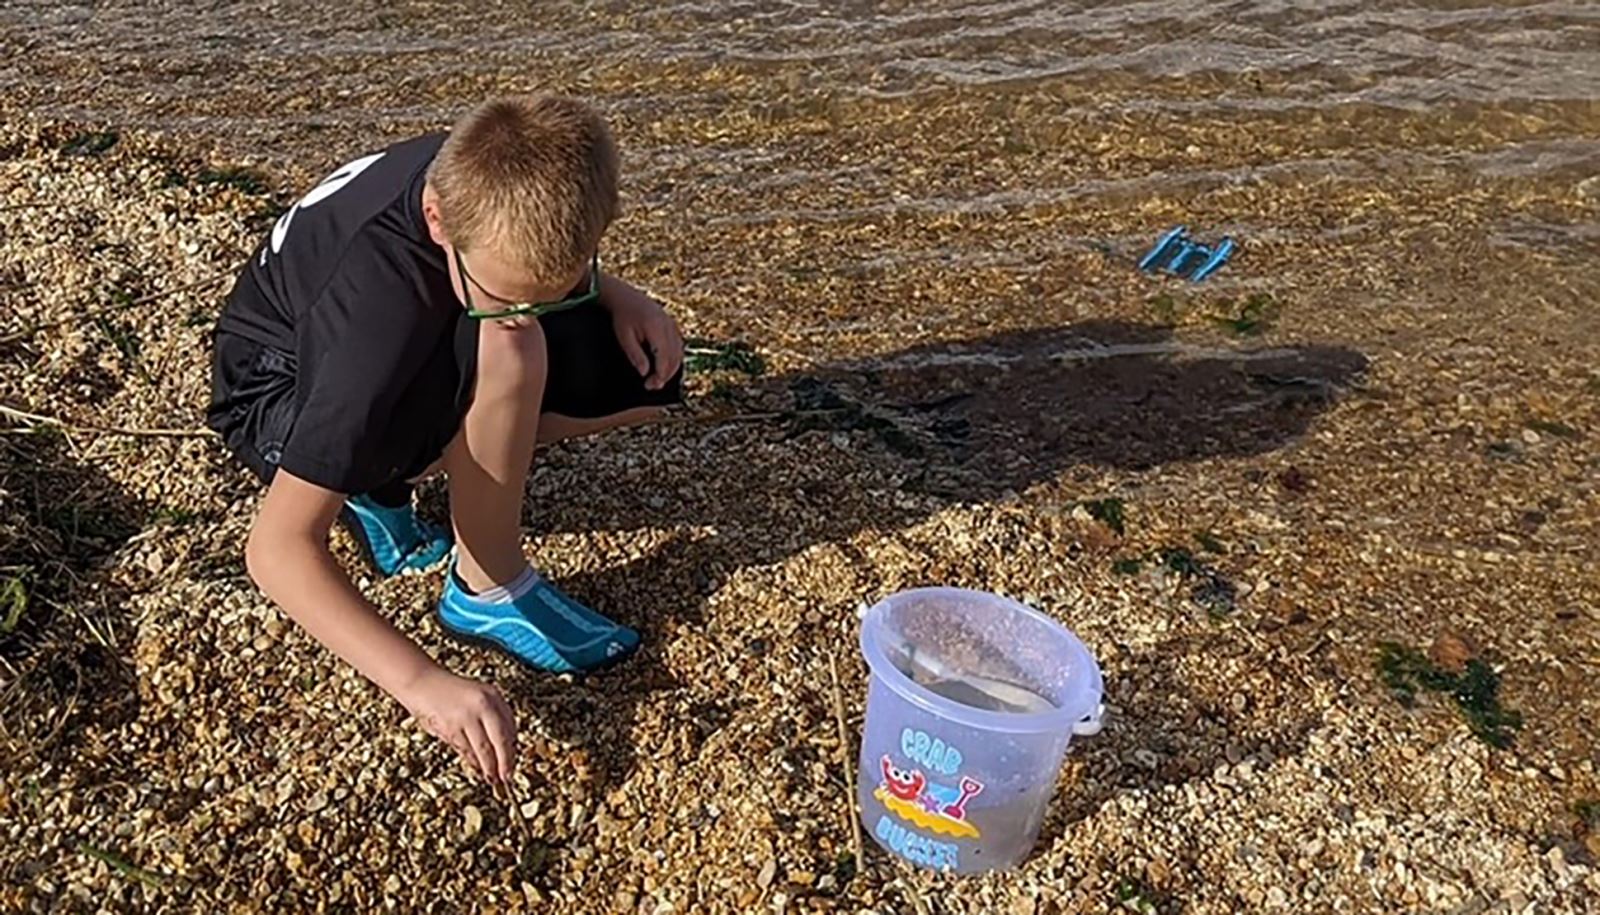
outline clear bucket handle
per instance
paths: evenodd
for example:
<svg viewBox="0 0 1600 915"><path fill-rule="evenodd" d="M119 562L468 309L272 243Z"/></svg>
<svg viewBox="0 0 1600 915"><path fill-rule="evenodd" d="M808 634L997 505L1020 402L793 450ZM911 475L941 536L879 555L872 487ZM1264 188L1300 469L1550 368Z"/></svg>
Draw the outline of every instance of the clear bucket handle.
<svg viewBox="0 0 1600 915"><path fill-rule="evenodd" d="M1104 684L1102 672L1096 667L1094 671L1096 703L1093 710L1072 726L1071 733L1075 736L1094 736L1102 731L1105 709L1105 703L1098 698L1104 696Z"/></svg>
<svg viewBox="0 0 1600 915"><path fill-rule="evenodd" d="M1093 712L1072 726L1071 733L1075 736L1092 736L1098 734L1102 730L1105 707L1103 703L1099 703Z"/></svg>

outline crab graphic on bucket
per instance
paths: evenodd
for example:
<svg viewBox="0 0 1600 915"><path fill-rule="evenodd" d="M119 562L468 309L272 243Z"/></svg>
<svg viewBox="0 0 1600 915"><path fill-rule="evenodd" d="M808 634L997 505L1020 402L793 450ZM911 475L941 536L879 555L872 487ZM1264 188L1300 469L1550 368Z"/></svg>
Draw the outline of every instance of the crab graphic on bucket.
<svg viewBox="0 0 1600 915"><path fill-rule="evenodd" d="M933 832L954 837L979 838L980 831L966 819L966 804L983 790L983 783L964 775L955 788L931 783L920 770L903 770L895 767L887 754L881 758L882 782L873 795L901 819Z"/></svg>

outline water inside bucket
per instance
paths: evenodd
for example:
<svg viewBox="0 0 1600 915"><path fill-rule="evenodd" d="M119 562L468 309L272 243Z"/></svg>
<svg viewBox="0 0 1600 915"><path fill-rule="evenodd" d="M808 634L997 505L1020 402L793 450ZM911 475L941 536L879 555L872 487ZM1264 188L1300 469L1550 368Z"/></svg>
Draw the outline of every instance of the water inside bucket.
<svg viewBox="0 0 1600 915"><path fill-rule="evenodd" d="M932 654L917 651L914 646L902 642L888 646L887 653L892 664L914 682L938 696L963 705L985 711L1015 714L1032 714L1054 710L1057 706L1051 699L1037 691L1020 684L982 675L972 671L955 669Z"/></svg>

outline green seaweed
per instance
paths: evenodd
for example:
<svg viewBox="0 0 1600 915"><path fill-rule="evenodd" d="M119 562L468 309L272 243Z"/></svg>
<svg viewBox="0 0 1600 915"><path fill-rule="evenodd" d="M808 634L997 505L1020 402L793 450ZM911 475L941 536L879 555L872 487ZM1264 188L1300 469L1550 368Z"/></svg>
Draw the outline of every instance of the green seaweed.
<svg viewBox="0 0 1600 915"><path fill-rule="evenodd" d="M925 449L917 437L880 411L845 398L828 383L814 378L798 378L790 385L795 397L796 411L790 417L791 434L815 430L832 431L867 431L872 433L889 449L904 457L911 458L921 457Z"/></svg>
<svg viewBox="0 0 1600 915"><path fill-rule="evenodd" d="M194 180L197 184L230 187L249 195L261 195L267 193L269 189L265 179L260 173L248 168L235 166L226 166L217 168L206 167L197 173Z"/></svg>
<svg viewBox="0 0 1600 915"><path fill-rule="evenodd" d="M838 887L841 890L851 882L857 875L857 867L854 854L848 850L841 850L835 856L832 870Z"/></svg>
<svg viewBox="0 0 1600 915"><path fill-rule="evenodd" d="M1508 441L1496 441L1487 446L1486 454L1491 457L1501 459L1511 459L1517 456L1519 449L1515 443Z"/></svg>
<svg viewBox="0 0 1600 915"><path fill-rule="evenodd" d="M1419 650L1388 641L1379 643L1376 665L1381 678L1404 706L1414 708L1420 691L1444 693L1451 697L1475 737L1491 747L1503 750L1512 744L1515 732L1522 728L1522 718L1519 712L1502 707L1498 699L1499 675L1482 659L1471 659L1460 673L1438 667Z"/></svg>
<svg viewBox="0 0 1600 915"><path fill-rule="evenodd" d="M192 177L176 167L167 167L161 183L162 188L185 187L206 185L230 187L250 196L260 196L270 193L268 181L262 173L248 167L234 166L211 167L207 166L194 173ZM283 211L283 207L274 207L273 218ZM263 213L259 211L252 219L261 217Z"/></svg>
<svg viewBox="0 0 1600 915"><path fill-rule="evenodd" d="M169 878L164 875L136 866L115 853L98 848L83 842L77 842L77 849L80 853L107 864L123 876L156 888L162 888Z"/></svg>
<svg viewBox="0 0 1600 915"><path fill-rule="evenodd" d="M76 501L61 503L41 504L38 509L38 520L46 527L62 538L75 543L94 545L106 544L130 536L132 532L127 520L101 506Z"/></svg>
<svg viewBox="0 0 1600 915"><path fill-rule="evenodd" d="M1208 532L1202 531L1195 534L1195 538L1198 545L1206 552L1218 555L1227 553L1225 546L1214 536Z"/></svg>
<svg viewBox="0 0 1600 915"><path fill-rule="evenodd" d="M1190 600L1205 609L1212 619L1220 619L1230 615L1237 610L1237 589L1226 577L1212 570L1205 570L1200 579L1190 590Z"/></svg>
<svg viewBox="0 0 1600 915"><path fill-rule="evenodd" d="M1581 437L1578 430L1563 423L1543 420L1534 420L1526 423L1527 428L1537 432L1565 439L1575 439Z"/></svg>
<svg viewBox="0 0 1600 915"><path fill-rule="evenodd" d="M814 378L802 377L791 383L790 388L795 398L796 409L808 413L817 413L831 411L844 411L855 405L840 395L834 387L826 382Z"/></svg>
<svg viewBox="0 0 1600 915"><path fill-rule="evenodd" d="M103 317L94 319L94 325L115 347L124 358L131 362L135 361L142 350L142 341L135 330L128 325L112 321Z"/></svg>
<svg viewBox="0 0 1600 915"><path fill-rule="evenodd" d="M200 513L190 509L168 506L162 506L156 510L152 517L152 523L163 524L175 527L182 527L191 524L200 519Z"/></svg>
<svg viewBox="0 0 1600 915"><path fill-rule="evenodd" d="M245 218L245 225L253 229L262 230L275 224L290 207L276 202L268 202L263 204Z"/></svg>
<svg viewBox="0 0 1600 915"><path fill-rule="evenodd" d="M1156 915L1158 908L1156 894L1139 878L1131 876L1124 876L1119 879L1116 889L1116 901L1122 909L1142 915Z"/></svg>
<svg viewBox="0 0 1600 915"><path fill-rule="evenodd" d="M1161 564L1171 571L1184 576L1202 575L1206 570L1201 562L1196 559L1191 551L1182 547L1165 547L1157 551L1157 555Z"/></svg>
<svg viewBox="0 0 1600 915"><path fill-rule="evenodd" d="M1206 610L1211 619L1223 619L1237 610L1237 588L1223 573L1196 557L1191 551L1183 547L1163 547L1140 556L1118 558L1113 562L1112 571L1120 575L1137 575L1147 562L1156 564L1192 583L1189 590L1189 600ZM1211 538L1212 552L1222 552L1221 545Z"/></svg>
<svg viewBox="0 0 1600 915"><path fill-rule="evenodd" d="M131 324L102 316L92 319L92 324L116 349L128 365L132 366L144 380L149 381L149 377L139 360L144 342ZM131 304L132 298L126 293L120 292L113 295L114 302L119 305Z"/></svg>
<svg viewBox="0 0 1600 915"><path fill-rule="evenodd" d="M1593 830L1600 829L1600 799L1587 799L1574 802L1573 811L1583 822L1588 829Z"/></svg>
<svg viewBox="0 0 1600 915"><path fill-rule="evenodd" d="M4 616L0 620L0 634L9 634L15 631L27 609L28 603L28 594L24 580L25 571L21 574L5 577L0 585L0 608L4 608Z"/></svg>
<svg viewBox="0 0 1600 915"><path fill-rule="evenodd" d="M116 131L103 131L101 132L86 132L77 134L60 148L65 155L84 156L99 156L116 145L120 138Z"/></svg>
<svg viewBox="0 0 1600 915"><path fill-rule="evenodd" d="M548 877L553 865L557 863L559 855L556 847L543 839L533 838L526 841L521 850L517 869L522 878L537 883Z"/></svg>
<svg viewBox="0 0 1600 915"><path fill-rule="evenodd" d="M753 347L745 343L737 341L721 343L700 338L691 338L685 342L685 367L689 372L736 371L752 376L760 376L766 372L766 362Z"/></svg>
<svg viewBox="0 0 1600 915"><path fill-rule="evenodd" d="M1174 325L1178 323L1180 318L1181 307L1175 298L1169 293L1163 292L1149 299L1149 305L1153 315L1163 324Z"/></svg>
<svg viewBox="0 0 1600 915"><path fill-rule="evenodd" d="M1231 315L1212 315L1212 321L1240 336L1254 336L1259 335L1271 327L1281 312L1281 307L1272 295L1265 293L1257 293L1248 297L1238 308L1236 313Z"/></svg>
<svg viewBox="0 0 1600 915"><path fill-rule="evenodd" d="M1105 498L1082 503L1089 515L1119 535L1125 535L1125 524L1126 520L1125 503L1119 498Z"/></svg>

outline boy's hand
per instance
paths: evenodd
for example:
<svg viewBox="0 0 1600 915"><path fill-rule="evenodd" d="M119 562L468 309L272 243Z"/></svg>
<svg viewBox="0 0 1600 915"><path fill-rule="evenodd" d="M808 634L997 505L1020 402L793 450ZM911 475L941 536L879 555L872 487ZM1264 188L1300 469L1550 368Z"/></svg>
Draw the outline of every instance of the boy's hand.
<svg viewBox="0 0 1600 915"><path fill-rule="evenodd" d="M510 780L517 756L516 726L513 714L496 686L456 675L436 666L427 671L398 697L424 729L456 749L468 766L492 784Z"/></svg>
<svg viewBox="0 0 1600 915"><path fill-rule="evenodd" d="M512 713L495 687L450 674L397 629L356 589L328 551L328 532L346 497L301 479L281 467L274 477L252 529L246 549L246 567L261 589L314 637L403 704L429 732L453 745L482 776L495 782L510 776L516 760L516 729Z"/></svg>
<svg viewBox="0 0 1600 915"><path fill-rule="evenodd" d="M622 349L641 376L645 376L645 388L659 391L678 371L683 361L683 342L676 323L658 302L625 282L606 275L601 300L612 313L614 329Z"/></svg>

